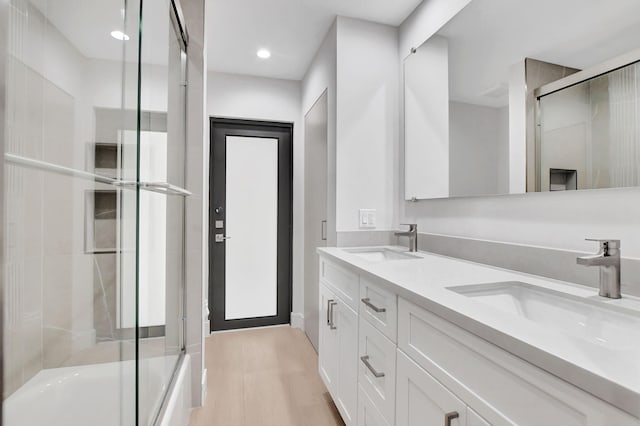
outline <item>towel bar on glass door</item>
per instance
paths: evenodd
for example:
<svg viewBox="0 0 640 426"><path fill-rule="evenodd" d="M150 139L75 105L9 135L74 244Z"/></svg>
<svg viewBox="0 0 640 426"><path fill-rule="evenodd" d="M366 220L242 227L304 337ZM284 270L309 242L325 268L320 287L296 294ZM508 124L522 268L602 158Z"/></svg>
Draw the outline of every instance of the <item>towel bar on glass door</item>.
<svg viewBox="0 0 640 426"><path fill-rule="evenodd" d="M191 192L183 188L164 182L140 182L140 187L147 190L160 193L167 194L185 196L190 196L193 194Z"/></svg>

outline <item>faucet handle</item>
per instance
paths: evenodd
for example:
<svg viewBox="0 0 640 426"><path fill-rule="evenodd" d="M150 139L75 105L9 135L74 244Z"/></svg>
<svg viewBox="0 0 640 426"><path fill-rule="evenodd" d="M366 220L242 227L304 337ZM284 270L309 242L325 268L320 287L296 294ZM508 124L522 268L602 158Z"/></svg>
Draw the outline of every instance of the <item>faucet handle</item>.
<svg viewBox="0 0 640 426"><path fill-rule="evenodd" d="M587 238L584 240L589 241L598 242L600 245L600 251L608 255L611 250L620 250L620 239L599 239Z"/></svg>
<svg viewBox="0 0 640 426"><path fill-rule="evenodd" d="M399 225L404 226L409 226L411 228L417 228L418 225L414 223L410 224L411 223L402 223Z"/></svg>

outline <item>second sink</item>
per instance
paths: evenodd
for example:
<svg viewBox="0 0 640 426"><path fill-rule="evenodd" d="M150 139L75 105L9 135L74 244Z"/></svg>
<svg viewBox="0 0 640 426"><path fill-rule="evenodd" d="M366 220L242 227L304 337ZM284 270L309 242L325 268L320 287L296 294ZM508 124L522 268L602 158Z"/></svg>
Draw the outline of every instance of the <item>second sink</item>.
<svg viewBox="0 0 640 426"><path fill-rule="evenodd" d="M394 260L419 259L421 257L383 247L373 247L369 248L363 248L343 249L345 252L353 254L367 261L374 262L380 262Z"/></svg>
<svg viewBox="0 0 640 426"><path fill-rule="evenodd" d="M541 325L599 344L615 348L637 348L640 337L640 312L607 303L596 298L585 298L517 281L449 287L449 290L471 298L505 312L522 317Z"/></svg>

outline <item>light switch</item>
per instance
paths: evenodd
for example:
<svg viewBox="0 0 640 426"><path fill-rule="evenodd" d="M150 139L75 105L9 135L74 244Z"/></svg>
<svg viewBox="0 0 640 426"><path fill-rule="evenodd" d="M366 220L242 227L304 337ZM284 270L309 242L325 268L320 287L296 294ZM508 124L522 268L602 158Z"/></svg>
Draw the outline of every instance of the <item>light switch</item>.
<svg viewBox="0 0 640 426"><path fill-rule="evenodd" d="M359 209L359 227L362 229L370 229L376 227L376 209Z"/></svg>

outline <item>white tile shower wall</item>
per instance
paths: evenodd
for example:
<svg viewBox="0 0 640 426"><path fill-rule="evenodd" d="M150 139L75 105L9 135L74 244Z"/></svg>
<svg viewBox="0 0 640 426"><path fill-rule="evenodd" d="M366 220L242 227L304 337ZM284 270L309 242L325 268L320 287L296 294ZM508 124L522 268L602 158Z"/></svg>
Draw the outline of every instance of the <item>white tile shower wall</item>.
<svg viewBox="0 0 640 426"><path fill-rule="evenodd" d="M5 246L7 266L7 298L5 302L14 315L6 328L5 395L9 394L43 368L57 366L73 353L93 343L93 260L84 254L84 201L81 195L92 185L69 178L54 176L30 169L7 165L5 189L7 205L5 221L9 236ZM28 1L14 0L10 7L10 35L7 80L7 152L70 167L85 168L84 142L90 139L93 124L92 113L85 98L84 74L86 60Z"/></svg>

